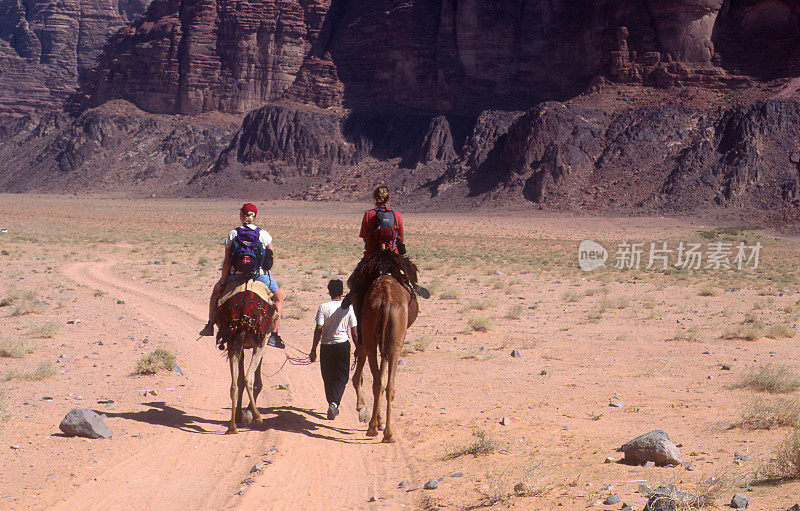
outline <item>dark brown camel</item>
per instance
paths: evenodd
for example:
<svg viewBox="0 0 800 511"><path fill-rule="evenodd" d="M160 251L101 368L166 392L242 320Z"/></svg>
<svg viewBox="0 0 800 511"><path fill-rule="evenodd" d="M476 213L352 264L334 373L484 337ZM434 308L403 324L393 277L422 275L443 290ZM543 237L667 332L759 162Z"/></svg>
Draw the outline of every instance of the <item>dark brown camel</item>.
<svg viewBox="0 0 800 511"><path fill-rule="evenodd" d="M226 434L235 434L237 430L236 424L237 418L246 423L261 424L262 421L256 405L256 399L262 387L261 378L261 365L266 335L270 332L275 315L275 307L270 297L269 290L260 282L251 281L235 285L229 285L222 294L216 320L219 330L217 341L220 348L226 351L231 373L231 418ZM241 409L243 391L247 392L249 404L246 410ZM245 371L245 352L252 349L252 357Z"/></svg>
<svg viewBox="0 0 800 511"><path fill-rule="evenodd" d="M406 330L415 320L419 311L417 299L412 299L408 290L390 275L382 275L368 287L363 299L360 316L360 347L357 353L357 363L353 379L353 383L357 396L357 408L360 420L365 423L368 413L362 392L363 368L368 358L373 380L373 392L374 398L372 414L366 435L377 436L379 430L384 429L383 442L395 442L391 426L391 413L392 403L395 393L395 380L397 364L406 335ZM386 421L384 426L380 408L380 398L385 389L386 395ZM381 355L380 368L378 364L378 351Z"/></svg>

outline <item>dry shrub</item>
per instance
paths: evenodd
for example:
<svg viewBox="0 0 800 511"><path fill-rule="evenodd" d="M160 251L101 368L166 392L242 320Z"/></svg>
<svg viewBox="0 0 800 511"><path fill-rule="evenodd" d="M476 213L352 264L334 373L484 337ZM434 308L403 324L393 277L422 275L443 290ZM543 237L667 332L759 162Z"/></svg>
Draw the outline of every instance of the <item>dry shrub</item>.
<svg viewBox="0 0 800 511"><path fill-rule="evenodd" d="M742 414L742 420L736 424L739 427L751 429L770 429L776 427L787 426L798 427L800 424L800 401L796 399L782 399L771 401L762 399L754 401L746 408Z"/></svg>
<svg viewBox="0 0 800 511"><path fill-rule="evenodd" d="M795 429L776 449L774 456L766 465L762 466L755 478L765 481L787 481L800 479L800 429Z"/></svg>
<svg viewBox="0 0 800 511"><path fill-rule="evenodd" d="M760 367L752 371L743 377L740 381L733 385L733 388L746 388L759 391L773 393L786 393L794 391L800 388L800 378L786 366L775 366L768 364Z"/></svg>
<svg viewBox="0 0 800 511"><path fill-rule="evenodd" d="M35 349L35 344L25 339L20 339L0 338L0 357L9 358L21 358L28 354L32 353Z"/></svg>
<svg viewBox="0 0 800 511"><path fill-rule="evenodd" d="M667 340L674 341L699 342L703 341L700 334L697 327L689 327L688 329L676 332L676 335Z"/></svg>
<svg viewBox="0 0 800 511"><path fill-rule="evenodd" d="M43 361L36 369L26 370L18 370L16 369L8 371L3 378L3 381L9 381L17 379L23 380L36 381L47 379L55 375L55 371L49 361Z"/></svg>
<svg viewBox="0 0 800 511"><path fill-rule="evenodd" d="M460 293L455 289L446 289L439 294L439 299L446 300L455 300L460 298Z"/></svg>
<svg viewBox="0 0 800 511"><path fill-rule="evenodd" d="M515 320L521 319L524 310L523 306L519 304L514 304L516 305L511 306L506 313L505 318Z"/></svg>
<svg viewBox="0 0 800 511"><path fill-rule="evenodd" d="M485 332L491 329L492 323L490 319L485 317L472 317L468 319L468 325L470 330L480 332Z"/></svg>
<svg viewBox="0 0 800 511"><path fill-rule="evenodd" d="M753 324L741 324L732 329L728 329L723 333L722 337L726 339L739 339L753 341L758 339L764 335L764 329L761 324L755 323Z"/></svg>
<svg viewBox="0 0 800 511"><path fill-rule="evenodd" d="M448 450L444 457L445 460L452 460L467 455L479 456L486 455L493 453L500 448L500 443L491 438L485 430L479 429L472 432L475 439L473 442L465 446L458 447L454 447Z"/></svg>
<svg viewBox="0 0 800 511"><path fill-rule="evenodd" d="M496 305L491 300L487 300L478 300L469 302L468 308L474 310L485 310L493 307Z"/></svg>
<svg viewBox="0 0 800 511"><path fill-rule="evenodd" d="M505 470L486 473L484 482L476 489L481 495L481 506L489 506L508 501L516 497L527 497L542 496L551 492L555 487L551 479L553 471L545 469L542 462L535 463L532 461L530 465L520 470L508 466Z"/></svg>
<svg viewBox="0 0 800 511"><path fill-rule="evenodd" d="M794 329L786 325L780 324L774 324L769 326L764 333L764 336L771 339L788 338L794 337L795 333Z"/></svg>
<svg viewBox="0 0 800 511"><path fill-rule="evenodd" d="M35 324L28 324L28 335L33 338L45 339L54 337L60 331L60 327L58 323L54 321L44 321L46 322Z"/></svg>
<svg viewBox="0 0 800 511"><path fill-rule="evenodd" d="M142 357L137 363L133 373L142 375L147 374L154 374L161 370L171 371L175 365L176 359L175 355L164 349L159 348Z"/></svg>
<svg viewBox="0 0 800 511"><path fill-rule="evenodd" d="M7 296L0 300L0 307L10 306L13 309L10 316L18 316L32 313L41 314L44 310L44 304L38 300L38 293L35 291L25 290L21 290L11 286Z"/></svg>
<svg viewBox="0 0 800 511"><path fill-rule="evenodd" d="M702 287L699 292L699 296L718 296L718 290L712 287Z"/></svg>

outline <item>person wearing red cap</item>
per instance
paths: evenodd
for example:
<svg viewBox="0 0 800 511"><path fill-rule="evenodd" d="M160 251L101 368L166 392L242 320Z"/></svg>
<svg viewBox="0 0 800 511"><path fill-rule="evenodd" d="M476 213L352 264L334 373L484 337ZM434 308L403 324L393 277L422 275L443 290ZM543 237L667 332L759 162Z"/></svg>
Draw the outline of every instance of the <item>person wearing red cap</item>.
<svg viewBox="0 0 800 511"><path fill-rule="evenodd" d="M216 313L218 299L226 284L232 281L253 277L254 273L238 272L231 260L231 247L240 237L251 236L260 244L262 253L271 253L274 259L274 248L271 235L265 230L257 227L255 223L257 208L253 203L245 203L240 210L240 219L242 226L231 230L224 241L225 253L221 271L221 278L215 285L210 300L208 322L199 334L203 336L214 336L214 317ZM272 333L268 341L268 345L283 348L284 344L277 333L283 308L283 294L277 283L261 266L256 270L255 278L265 284L273 294L276 310L276 318L273 324Z"/></svg>

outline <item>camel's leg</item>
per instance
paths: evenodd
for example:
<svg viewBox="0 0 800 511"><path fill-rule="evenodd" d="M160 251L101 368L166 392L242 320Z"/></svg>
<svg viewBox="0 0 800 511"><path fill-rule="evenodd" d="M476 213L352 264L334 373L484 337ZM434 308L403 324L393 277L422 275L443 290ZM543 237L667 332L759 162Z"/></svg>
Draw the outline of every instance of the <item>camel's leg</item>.
<svg viewBox="0 0 800 511"><path fill-rule="evenodd" d="M252 420L252 416L248 413L244 413L242 406L245 384L245 378L244 357L243 355L239 358L238 367L238 371L237 386L238 390L236 408L236 419L237 423L246 424Z"/></svg>
<svg viewBox="0 0 800 511"><path fill-rule="evenodd" d="M235 418L236 420L237 401L239 390L238 384L239 372L239 362L244 353L240 352L233 356L229 359L231 375L231 385L230 392L232 404L231 416L231 420L228 428L225 434L237 434Z"/></svg>
<svg viewBox="0 0 800 511"><path fill-rule="evenodd" d="M369 418L362 390L363 388L363 371L367 357L366 350L363 345L357 349L357 357L356 366L352 380L356 394L357 400L356 408L359 415L360 422L366 422Z"/></svg>
<svg viewBox="0 0 800 511"><path fill-rule="evenodd" d="M248 396L250 400L250 407L253 417L253 424L261 424L262 421L256 405L256 400L253 387L254 385L254 375L257 368L260 368L260 364L262 359L264 346L263 345L254 348L252 358L245 377L245 383Z"/></svg>
<svg viewBox="0 0 800 511"><path fill-rule="evenodd" d="M377 420L377 426L378 430L384 430L384 424L383 407L379 406L380 400L387 388L388 376L388 360L386 356L381 356L380 373L380 391L376 403L376 408L378 409Z"/></svg>
<svg viewBox="0 0 800 511"><path fill-rule="evenodd" d="M381 379L378 366L377 357L377 351L374 346L370 346L368 353L368 360L372 374L373 386L373 407L372 416L368 426L367 436L377 436L378 432L378 415L379 411L381 388Z"/></svg>
<svg viewBox="0 0 800 511"><path fill-rule="evenodd" d="M393 435L391 424L392 403L395 396L395 379L397 371L397 363L399 356L397 345L393 345L384 360L387 362L388 370L388 378L386 388L386 418L384 434L382 442L391 443L395 442Z"/></svg>
<svg viewBox="0 0 800 511"><path fill-rule="evenodd" d="M263 361L263 356L255 371L254 384L253 391L254 397L257 401L261 391L263 387L263 383L262 378L261 369ZM248 408L242 411L242 415L246 424L249 424L253 419L252 411Z"/></svg>

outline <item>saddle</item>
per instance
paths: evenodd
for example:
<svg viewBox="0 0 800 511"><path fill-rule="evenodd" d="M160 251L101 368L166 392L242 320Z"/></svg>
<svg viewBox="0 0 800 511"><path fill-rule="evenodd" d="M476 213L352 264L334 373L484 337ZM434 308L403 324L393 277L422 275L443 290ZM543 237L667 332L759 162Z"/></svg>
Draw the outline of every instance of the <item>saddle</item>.
<svg viewBox="0 0 800 511"><path fill-rule="evenodd" d="M273 294L265 284L256 280L247 279L228 283L219 297L215 321L218 327L218 331L216 339L217 345L220 350L226 349L226 344L239 339L241 333L248 333L257 339L263 339L271 330L276 310L273 299ZM237 348L229 344L227 350Z"/></svg>

